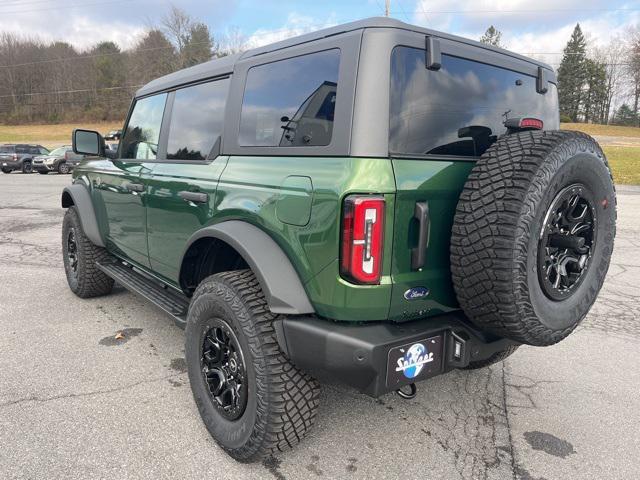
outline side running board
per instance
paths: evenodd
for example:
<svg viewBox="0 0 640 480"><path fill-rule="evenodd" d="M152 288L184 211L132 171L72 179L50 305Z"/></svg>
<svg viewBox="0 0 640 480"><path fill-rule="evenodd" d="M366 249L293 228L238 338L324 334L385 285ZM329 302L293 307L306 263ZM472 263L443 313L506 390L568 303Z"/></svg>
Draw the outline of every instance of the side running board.
<svg viewBox="0 0 640 480"><path fill-rule="evenodd" d="M185 296L171 290L159 282L136 270L131 266L113 257L112 258L96 264L98 268L121 285L132 292L137 294L151 302L171 316L178 327L184 329L186 325L186 321L189 304L189 299Z"/></svg>

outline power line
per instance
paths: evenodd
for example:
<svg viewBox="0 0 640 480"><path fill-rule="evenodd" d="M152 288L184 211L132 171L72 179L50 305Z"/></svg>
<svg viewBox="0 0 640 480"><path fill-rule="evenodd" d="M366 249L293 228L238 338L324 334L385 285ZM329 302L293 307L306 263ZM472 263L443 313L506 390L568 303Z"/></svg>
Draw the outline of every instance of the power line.
<svg viewBox="0 0 640 480"><path fill-rule="evenodd" d="M621 11L626 12L640 11L640 8L596 8L592 9L576 8L567 9L559 8L546 8L542 9L505 10L442 10L438 11L434 10L417 10L410 13L439 14L455 14L482 13L493 14L500 13L513 14L559 12L582 12L586 13L607 12ZM391 12L395 14L399 12Z"/></svg>
<svg viewBox="0 0 640 480"><path fill-rule="evenodd" d="M45 11L64 9L71 9L81 7L85 8L87 7L98 6L135 1L137 0L112 0L110 1L103 1L91 3L78 4L68 5L64 5L52 7L20 10L6 11L0 11L0 14L4 15L11 14L18 14Z"/></svg>
<svg viewBox="0 0 640 480"><path fill-rule="evenodd" d="M34 93L20 93L5 95L0 95L0 98L22 97L25 96L52 95L64 94L75 93L82 93L98 91L106 91L124 89L136 89L141 87L144 85L129 85L125 86L119 86L107 87L92 89L80 89L61 91L42 92Z"/></svg>

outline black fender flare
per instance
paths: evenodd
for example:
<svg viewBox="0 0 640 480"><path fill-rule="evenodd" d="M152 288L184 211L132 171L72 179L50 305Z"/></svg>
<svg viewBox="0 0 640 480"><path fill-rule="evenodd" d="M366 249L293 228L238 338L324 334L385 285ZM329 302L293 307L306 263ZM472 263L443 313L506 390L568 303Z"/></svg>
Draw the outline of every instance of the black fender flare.
<svg viewBox="0 0 640 480"><path fill-rule="evenodd" d="M61 202L63 208L68 208L71 206L75 206L78 213L83 231L87 238L94 244L100 247L106 247L101 237L92 201L91 196L86 186L81 183L75 183L64 188L62 193Z"/></svg>
<svg viewBox="0 0 640 480"><path fill-rule="evenodd" d="M259 228L247 222L235 220L229 220L202 229L194 233L189 239L182 255L183 260L191 245L198 240L206 237L218 239L227 243L239 253L251 268L260 283L271 312L276 313L294 315L315 313L314 309L310 302L298 275L287 256L273 239Z"/></svg>

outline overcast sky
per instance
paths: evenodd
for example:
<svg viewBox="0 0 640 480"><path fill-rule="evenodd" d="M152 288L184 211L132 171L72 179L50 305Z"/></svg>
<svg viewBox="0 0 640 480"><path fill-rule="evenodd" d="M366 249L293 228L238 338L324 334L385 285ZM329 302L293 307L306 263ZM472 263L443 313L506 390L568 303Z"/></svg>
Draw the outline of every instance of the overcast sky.
<svg viewBox="0 0 640 480"><path fill-rule="evenodd" d="M448 0L391 0L391 16L404 21L476 39L492 24L503 32L503 41L511 51L535 55L553 64L560 62L560 53L577 21L593 45L605 45L614 35L623 36L627 26L640 24L640 1L597 0L461 0L453 2ZM47 40L62 39L83 49L101 40L113 40L124 48L131 46L147 27L158 24L169 8L170 2L149 0L0 0L0 30L24 34L33 33ZM174 0L174 4L208 25L215 36L231 29L239 29L256 46L289 36L344 22L384 14L384 0Z"/></svg>

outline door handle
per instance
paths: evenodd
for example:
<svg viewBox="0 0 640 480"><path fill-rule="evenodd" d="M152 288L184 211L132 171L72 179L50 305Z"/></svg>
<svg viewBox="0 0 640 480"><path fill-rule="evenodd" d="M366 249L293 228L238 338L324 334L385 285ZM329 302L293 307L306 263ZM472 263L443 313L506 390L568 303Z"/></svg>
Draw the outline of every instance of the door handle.
<svg viewBox="0 0 640 480"><path fill-rule="evenodd" d="M418 238L418 245L411 250L411 266L412 270L418 270L424 267L426 256L426 250L428 242L430 226L429 209L428 202L416 202L414 210L414 217L418 222L419 227Z"/></svg>
<svg viewBox="0 0 640 480"><path fill-rule="evenodd" d="M144 188L145 189L143 184L131 183L130 182L126 184L126 189L131 192L144 192Z"/></svg>
<svg viewBox="0 0 640 480"><path fill-rule="evenodd" d="M184 200L196 203L207 203L209 199L209 195L207 193L187 191L181 191L177 194Z"/></svg>

